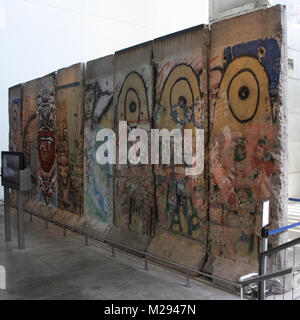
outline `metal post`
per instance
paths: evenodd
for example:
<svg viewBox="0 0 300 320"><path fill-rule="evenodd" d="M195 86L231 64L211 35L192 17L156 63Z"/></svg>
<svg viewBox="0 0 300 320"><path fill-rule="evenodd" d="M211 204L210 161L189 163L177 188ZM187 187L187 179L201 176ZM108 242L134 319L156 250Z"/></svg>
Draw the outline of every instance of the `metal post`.
<svg viewBox="0 0 300 320"><path fill-rule="evenodd" d="M241 286L240 291L240 300L243 300L243 286Z"/></svg>
<svg viewBox="0 0 300 320"><path fill-rule="evenodd" d="M185 287L190 288L191 287L190 284L190 278L188 274L186 277L186 282Z"/></svg>
<svg viewBox="0 0 300 320"><path fill-rule="evenodd" d="M145 264L144 269L145 271L149 271L148 266L147 257L145 257Z"/></svg>
<svg viewBox="0 0 300 320"><path fill-rule="evenodd" d="M5 229L5 241L11 241L11 223L10 206L9 189L5 187L4 188L4 211Z"/></svg>
<svg viewBox="0 0 300 320"><path fill-rule="evenodd" d="M24 228L24 221L23 202L23 195L22 191L17 191L17 202L18 206L17 211L18 232L18 248L21 249L25 249L25 245Z"/></svg>
<svg viewBox="0 0 300 320"><path fill-rule="evenodd" d="M292 301L294 298L294 290L295 280L295 276L294 278L295 273L293 272L292 288ZM295 244L293 247L293 268L295 265Z"/></svg>
<svg viewBox="0 0 300 320"><path fill-rule="evenodd" d="M33 218L31 213L30 215L30 223L34 222L33 221Z"/></svg>
<svg viewBox="0 0 300 320"><path fill-rule="evenodd" d="M259 275L265 275L267 272L267 256L260 256L259 267ZM262 252L263 252L267 251L268 247L268 229L267 227L263 227L262 230ZM262 280L264 281L260 281L259 286L259 300L265 300L266 284L266 280Z"/></svg>
<svg viewBox="0 0 300 320"><path fill-rule="evenodd" d="M267 256L264 256L260 255L259 262L259 276L267 274ZM268 250L268 229L267 227L263 227L262 230L261 235L262 233L262 252L264 252ZM265 300L266 286L266 280L264 280L259 282L259 290L258 299L261 300Z"/></svg>
<svg viewBox="0 0 300 320"><path fill-rule="evenodd" d="M284 274L283 279L283 300L285 300L285 284L286 282L285 280L286 278ZM284 270L286 267L286 256L288 253L286 249L284 251Z"/></svg>
<svg viewBox="0 0 300 320"><path fill-rule="evenodd" d="M262 223L262 234L261 232L262 240L262 252L264 252L268 250L268 241L269 231L267 225L268 227L269 221L269 201L265 201L263 204ZM267 271L267 256L262 257L260 254L259 261L259 275L265 275ZM265 280L259 282L259 286L258 299L261 300L265 300L266 282Z"/></svg>
<svg viewBox="0 0 300 320"><path fill-rule="evenodd" d="M262 273L263 275L267 274L267 256L264 256L263 261L263 270L262 268L263 273ZM263 252L267 251L268 247L268 238L266 237L267 238L263 238L263 243L262 250ZM265 300L266 285L266 281L265 279L262 283L262 289L263 291L262 300Z"/></svg>
<svg viewBox="0 0 300 320"><path fill-rule="evenodd" d="M85 245L88 246L88 238L89 237L85 236Z"/></svg>

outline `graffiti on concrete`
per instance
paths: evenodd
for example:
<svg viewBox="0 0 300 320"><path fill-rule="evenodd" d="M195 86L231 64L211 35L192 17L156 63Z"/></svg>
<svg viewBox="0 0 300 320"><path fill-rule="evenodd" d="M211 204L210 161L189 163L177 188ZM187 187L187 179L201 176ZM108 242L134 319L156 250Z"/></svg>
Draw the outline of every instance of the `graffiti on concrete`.
<svg viewBox="0 0 300 320"><path fill-rule="evenodd" d="M9 137L9 141L10 151L21 151L22 145L22 125L21 120L22 122L21 115L21 98L13 98L11 101L9 117L9 126L10 130L9 132L10 136Z"/></svg>
<svg viewBox="0 0 300 320"><path fill-rule="evenodd" d="M160 116L168 117L171 120L176 123L177 127L181 129L188 128L193 128L193 126L200 128L203 121L203 110L201 107L201 102L202 94L200 93L199 82L199 76L194 71L192 67L186 64L177 64L169 74L163 85L159 106L156 113L156 122Z"/></svg>
<svg viewBox="0 0 300 320"><path fill-rule="evenodd" d="M82 114L80 100L81 102L81 87L79 82L74 82L57 87L56 126L57 148L57 169L58 199L58 209L65 210L80 215L83 213L83 194L82 196L83 182L82 172L83 168L83 157Z"/></svg>
<svg viewBox="0 0 300 320"><path fill-rule="evenodd" d="M101 86L100 81L94 81L87 84L85 92L85 119L89 122L91 127L101 122L101 118L112 104L113 95L111 90L104 88L109 86L109 82L107 82Z"/></svg>
<svg viewBox="0 0 300 320"><path fill-rule="evenodd" d="M100 144L96 140L97 132L102 129L107 128L113 128L114 112L112 105L113 95L112 73L111 76L94 81L90 81L86 86L84 109L85 107L84 144L84 177L85 181L84 198L84 210L87 217L96 221L104 225L112 225L113 221L113 168L109 164L101 166L96 162L96 151Z"/></svg>
<svg viewBox="0 0 300 320"><path fill-rule="evenodd" d="M213 223L219 223L218 217L222 206L222 217L227 217L222 223L227 224L236 220L249 218L243 222L245 229L241 228L240 233L244 230L241 239L252 239L254 231L252 218L263 201L275 198L274 182L279 171L278 156L278 130L274 102L278 95L280 51L276 39L266 39L241 44L224 50L224 66L210 69L212 73L218 72L221 78L217 86L212 86L212 93L216 87L212 112L210 151L210 180L211 188L210 215ZM236 258L236 239L231 241L232 235L225 239L228 257L232 259ZM249 246L254 256L255 254L254 245Z"/></svg>
<svg viewBox="0 0 300 320"><path fill-rule="evenodd" d="M149 121L149 107L148 102L147 89L143 77L139 73L135 72L130 72L125 78L118 96L117 111L118 109L118 119L119 121L123 120L128 122L127 123L130 128L134 128L140 125Z"/></svg>
<svg viewBox="0 0 300 320"><path fill-rule="evenodd" d="M24 84L23 88L22 109L22 149L24 153L25 167L30 168L31 172L31 179L32 187L31 191L25 192L25 197L31 198L37 200L38 188L38 183L37 146L37 141L36 137L37 131L37 121L36 104L35 85L35 81Z"/></svg>
<svg viewBox="0 0 300 320"><path fill-rule="evenodd" d="M152 167L147 165L134 165L129 164L125 165L117 165L116 170L115 197L118 198L115 209L117 223L119 227L139 233L150 235L153 231L156 218L155 200L154 193L154 177ZM127 121L129 135L131 129L142 128L148 132L148 140L151 125L150 120L150 114L147 87L143 77L139 72L132 71L127 74L124 79L121 86L116 105L117 121ZM127 146L128 150L135 142L127 142Z"/></svg>
<svg viewBox="0 0 300 320"><path fill-rule="evenodd" d="M56 172L55 167L56 153L55 118L55 97L53 92L46 89L45 88L37 98L37 118L38 124L37 141L38 159L39 175L40 201L44 201L46 205L51 204L55 205L56 203L52 201L56 191Z"/></svg>
<svg viewBox="0 0 300 320"><path fill-rule="evenodd" d="M195 128L204 128L205 114L205 110L203 98L203 94L200 89L200 77L202 73L202 69L187 63L176 63L172 65L168 62L160 67L161 72L158 77L166 79L163 81L158 80L162 87L157 90L161 92L155 112L154 117L156 128L166 128L170 130L177 128L182 131L182 136L184 136L184 129L191 129L193 133L193 145L190 147L195 151ZM188 177L184 174L184 170L187 164L180 165L162 166L157 172L157 176L158 186L157 195L159 206L160 216L165 216L165 229L185 235L197 238L202 237L201 232L201 225L199 213L200 210L205 210L205 189L204 184L199 177Z"/></svg>
<svg viewBox="0 0 300 320"><path fill-rule="evenodd" d="M221 79L213 116L213 124L210 155L214 188L219 190L218 198L225 202L229 209L237 209L242 202L249 201L248 195L245 199L240 199L237 195L239 189L247 187L253 190L250 198L259 203L272 195L270 175L277 171L274 157L271 151L275 142L276 132L274 125L276 118L273 113L271 93L276 94L276 83L278 76L274 70L278 69L280 55L279 48L274 45L274 39L263 40L233 47L231 56L228 57L229 50L227 49L227 63ZM251 55L254 46L256 50L256 57ZM272 70L272 74L268 75L268 70ZM247 51L249 56L244 56ZM242 180L243 186L239 185Z"/></svg>

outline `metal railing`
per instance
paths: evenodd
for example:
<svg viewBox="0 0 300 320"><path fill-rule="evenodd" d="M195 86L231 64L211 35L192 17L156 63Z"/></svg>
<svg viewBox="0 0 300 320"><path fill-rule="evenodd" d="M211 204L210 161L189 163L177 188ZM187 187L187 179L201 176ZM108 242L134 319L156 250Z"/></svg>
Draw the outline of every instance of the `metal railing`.
<svg viewBox="0 0 300 320"><path fill-rule="evenodd" d="M292 275L294 276L299 273L300 275L300 267L293 267L295 268L290 268L275 272L264 275L257 276L255 275L249 277L249 279L241 280L240 281L240 282L242 286L242 291L241 296L243 299L243 292L244 290L250 295L254 293L254 297L259 299L260 300L264 300L259 297L258 291L255 289L259 288L258 284L268 280L273 280L271 285L275 286L273 285L279 284L274 279L288 275ZM266 287L267 289L264 294L269 293L273 294L274 300L275 298L275 293L270 286L267 285ZM293 286L292 295L292 300L300 298L300 296L299 296L295 298L294 295L294 288ZM285 296L285 292L284 290L282 295L284 300ZM246 290L247 286L248 287L248 291ZM257 284L254 287L253 284Z"/></svg>
<svg viewBox="0 0 300 320"><path fill-rule="evenodd" d="M32 218L34 216L40 219L45 220L45 228L48 229L48 223L52 223L52 224L57 226L63 228L63 233L65 237L67 230L83 235L85 238L85 245L88 245L88 239L91 239L97 242L103 243L111 247L112 253L112 257L115 257L115 248L119 248L123 249L128 250L128 253L135 253L144 258L144 270L149 272L148 260L151 259L162 262L175 267L180 270L196 274L212 279L231 286L240 291L243 287L242 284L197 270L174 262L154 255L141 250L136 249L128 246L108 239L87 231L81 228L68 225L64 223L57 221L52 218L41 215L37 213L29 212L26 211L24 212L30 215L30 222L34 222ZM187 273L185 274L186 280L185 286L190 288L190 281L191 275Z"/></svg>
<svg viewBox="0 0 300 320"><path fill-rule="evenodd" d="M273 294L275 300L275 295L281 295L285 299L286 293L291 293L291 299L300 299L300 295L295 297L295 282L300 274L300 263L296 267L296 248L300 242L300 238L296 239L272 249L259 253L259 274L255 273L240 277L239 281L236 282L213 275L200 271L154 255L114 241L106 238L101 237L97 234L90 232L79 227L71 226L61 222L57 221L52 218L36 213L24 211L30 216L30 222L34 222L32 218L34 216L45 221L45 228L48 229L48 223L51 223L63 229L64 236L66 236L66 231L68 230L84 236L85 240L85 245L88 245L88 239L105 244L111 247L112 253L112 257L115 257L115 248L124 249L129 253L134 253L143 258L144 258L144 270L149 271L148 260L161 262L185 272L186 281L185 286L190 288L190 283L191 273L209 278L231 286L236 289L240 290L240 298L244 300L244 291L249 296L263 300ZM270 231L265 227L262 231L263 239L267 239L269 235L273 235L277 233L282 232L299 225L300 223L296 223L285 227ZM290 250L293 246L293 265L287 268L286 260L286 253L282 254L283 250ZM271 257L279 253L279 259L283 260L278 263L278 258ZM286 276L290 277L288 281L293 280L292 286L286 280ZM279 265L283 266L282 270L276 270ZM267 262L273 264L267 268ZM299 294L300 292L300 276L299 278ZM278 280L278 278L283 278L283 281ZM266 273L268 268L269 273ZM300 245L299 250L300 253Z"/></svg>
<svg viewBox="0 0 300 320"><path fill-rule="evenodd" d="M282 244L277 247L260 253L259 258L259 271L260 275L256 274L251 274L240 278L240 282L243 288L241 290L247 292L245 293L260 300L271 299L286 299L293 300L300 299L300 238ZM300 223L296 223L285 227L269 231L265 226L262 231L263 239L267 239L271 235L286 231L299 225ZM297 248L299 252L299 261L297 261L296 254Z"/></svg>

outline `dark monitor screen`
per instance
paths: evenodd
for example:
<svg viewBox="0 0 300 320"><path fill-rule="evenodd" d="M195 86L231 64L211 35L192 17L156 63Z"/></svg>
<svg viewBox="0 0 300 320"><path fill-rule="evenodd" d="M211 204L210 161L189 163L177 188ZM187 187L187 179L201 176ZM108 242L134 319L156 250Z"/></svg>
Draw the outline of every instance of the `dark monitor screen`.
<svg viewBox="0 0 300 320"><path fill-rule="evenodd" d="M17 152L8 152L4 151L6 152L2 152L2 185L5 186L9 188L18 189L19 185L19 172L20 170L24 170L24 157L23 153Z"/></svg>

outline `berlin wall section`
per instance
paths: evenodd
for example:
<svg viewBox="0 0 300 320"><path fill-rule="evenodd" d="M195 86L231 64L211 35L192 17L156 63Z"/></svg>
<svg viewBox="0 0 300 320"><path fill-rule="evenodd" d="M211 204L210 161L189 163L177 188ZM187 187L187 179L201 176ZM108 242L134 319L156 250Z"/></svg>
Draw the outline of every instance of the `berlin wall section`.
<svg viewBox="0 0 300 320"><path fill-rule="evenodd" d="M112 164L102 165L98 164L96 157L97 149L102 142L96 140L99 130L108 128L113 130L114 126L113 86L114 54L106 57L97 59L87 62L86 69L86 82L84 102L84 198L84 215L89 224L96 230L104 236L113 226L114 208L113 186L114 169Z"/></svg>
<svg viewBox="0 0 300 320"><path fill-rule="evenodd" d="M276 6L215 23L208 27L203 25L175 33L83 64L79 63L9 89L9 147L11 151L24 151L26 165L32 172L32 190L25 193L24 208L29 212L38 213L64 223L178 263L234 281L240 276L250 272L257 272L263 201L270 200L271 228L287 225L287 112L285 103L286 41L285 10L283 6ZM151 129L192 130L194 141L197 130L203 130L204 166L198 175L186 174L189 165L151 164ZM134 142L127 139L135 129L144 129L148 138L148 164L119 163L121 148L129 153ZM99 138L101 129L112 129L116 136L117 164L99 165L97 151L104 141ZM286 240L284 235L270 239L271 247ZM119 124L127 121L127 127L119 133ZM11 192L12 204L16 203L15 194Z"/></svg>
<svg viewBox="0 0 300 320"><path fill-rule="evenodd" d="M9 150L13 152L18 152L22 151L22 85L18 85L9 89L9 146Z"/></svg>
<svg viewBox="0 0 300 320"><path fill-rule="evenodd" d="M195 129L204 129L204 152L207 156L208 127L207 100L207 52L209 40L209 32L207 27L203 25L154 40L153 44L155 71L155 108L153 120L154 128L161 130L165 128L169 130L179 129L183 137L185 128L192 130L193 139L196 139ZM186 175L187 164L177 165L173 164L167 165L166 164L155 165L156 193L158 216L156 235L148 248L148 252L195 269L201 268L205 260L207 240L208 214L207 166L205 165L202 173L194 175Z"/></svg>
<svg viewBox="0 0 300 320"><path fill-rule="evenodd" d="M210 197L209 208L209 240L208 253L209 257L205 270L217 276L235 280L242 274L257 272L258 254L261 237L262 205L263 201L270 200L270 215L271 229L287 224L287 164L286 160L287 150L286 122L287 110L284 102L283 89L285 78L285 39L284 7L276 6L269 9L261 10L213 24L211 28L211 42L209 60L210 121L209 166ZM278 244L278 239L271 238L270 246Z"/></svg>
<svg viewBox="0 0 300 320"><path fill-rule="evenodd" d="M57 210L54 217L56 221L67 223L67 224L80 226L84 223L83 214L83 119L84 76L85 68L84 64L80 63L64 68L58 70L56 74L56 144L57 178Z"/></svg>
<svg viewBox="0 0 300 320"><path fill-rule="evenodd" d="M115 210L114 212L115 216L114 227L109 234L108 238L115 241L123 242L124 244L140 250L145 250L151 238L155 231L156 221L155 184L153 169L150 157L150 143L145 148L148 155L147 159L147 164L141 164L135 165L126 160L127 163L122 163L122 155L129 154L131 147L134 143L130 138L132 131L141 129L147 133L147 138L149 142L151 138L150 131L152 127L153 101L153 77L152 54L152 41L120 51L115 53L114 84L114 96L113 100L115 111L115 129L117 145L117 163L115 167L114 200ZM120 122L125 123L124 131L120 131ZM123 152L120 148L128 148Z"/></svg>

